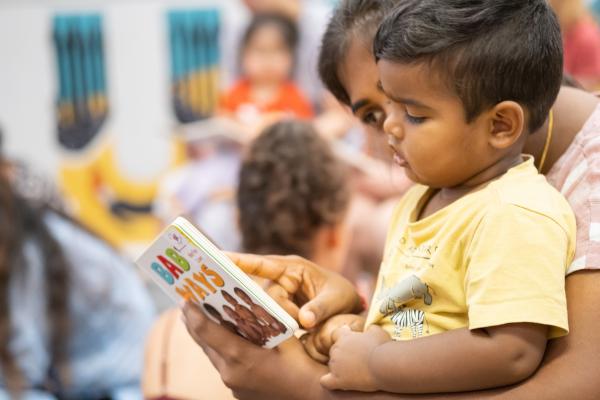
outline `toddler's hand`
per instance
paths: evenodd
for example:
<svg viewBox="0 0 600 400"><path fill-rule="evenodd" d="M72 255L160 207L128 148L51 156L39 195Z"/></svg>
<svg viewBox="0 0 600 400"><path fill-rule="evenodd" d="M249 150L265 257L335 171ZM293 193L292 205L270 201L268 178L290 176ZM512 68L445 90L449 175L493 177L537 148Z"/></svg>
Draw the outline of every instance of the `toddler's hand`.
<svg viewBox="0 0 600 400"><path fill-rule="evenodd" d="M372 326L364 333L356 333L346 326L337 330L334 334L335 345L331 348L329 366L330 372L321 378L321 383L324 388L331 390L352 390L366 392L372 392L378 390L377 384L369 369L369 358L375 348L381 344L390 340L389 336L384 330L377 326Z"/></svg>
<svg viewBox="0 0 600 400"><path fill-rule="evenodd" d="M355 332L362 332L365 322L365 318L359 315L353 314L341 314L328 319L326 322L316 329L303 337L302 341L307 352L311 357L317 361L325 364L329 359L330 348L334 343L333 336L334 332L345 325Z"/></svg>

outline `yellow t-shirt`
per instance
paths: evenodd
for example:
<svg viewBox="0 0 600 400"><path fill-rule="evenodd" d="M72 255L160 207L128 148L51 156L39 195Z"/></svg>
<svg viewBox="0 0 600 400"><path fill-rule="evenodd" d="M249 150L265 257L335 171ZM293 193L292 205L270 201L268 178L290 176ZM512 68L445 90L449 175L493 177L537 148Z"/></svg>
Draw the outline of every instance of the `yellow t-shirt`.
<svg viewBox="0 0 600 400"><path fill-rule="evenodd" d="M432 193L431 189L418 185L411 189L399 203L392 218L377 286L367 319L367 327L372 324L380 325L396 340L410 339L465 327L473 329L523 322L549 325L549 338L565 335L568 331L565 286L565 273L573 257L575 245L575 219L568 203L534 168L533 159L529 158L480 190L472 192L426 218L415 221L423 205Z"/></svg>

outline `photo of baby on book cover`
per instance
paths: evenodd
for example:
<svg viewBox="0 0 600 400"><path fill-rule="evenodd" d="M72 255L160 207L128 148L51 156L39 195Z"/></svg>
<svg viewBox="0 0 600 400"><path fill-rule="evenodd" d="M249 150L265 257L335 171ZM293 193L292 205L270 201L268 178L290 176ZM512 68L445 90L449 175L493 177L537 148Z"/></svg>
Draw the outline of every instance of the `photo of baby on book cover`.
<svg viewBox="0 0 600 400"><path fill-rule="evenodd" d="M273 348L293 335L298 328L297 322L279 306L262 288L235 265L199 231L186 220L180 217L168 227L140 257L135 263L142 269L175 301L188 300L197 303L211 319L229 330L259 346Z"/></svg>

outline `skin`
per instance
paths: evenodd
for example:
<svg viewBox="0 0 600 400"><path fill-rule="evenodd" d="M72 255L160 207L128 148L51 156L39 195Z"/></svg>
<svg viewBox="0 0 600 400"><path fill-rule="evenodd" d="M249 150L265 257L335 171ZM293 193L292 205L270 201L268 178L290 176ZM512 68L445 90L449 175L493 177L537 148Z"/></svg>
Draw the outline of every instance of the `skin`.
<svg viewBox="0 0 600 400"><path fill-rule="evenodd" d="M241 59L243 75L251 84L250 94L253 104L260 106L268 105L279 96L283 84L289 79L294 64L293 52L286 44L279 29L273 24L265 24L254 32L243 50ZM263 113L259 116L243 123L237 121L235 113L221 111L221 115L232 119L231 128L243 133L242 140L250 141L266 127L284 118L284 113L278 112ZM251 2L256 3L259 8L263 6L261 1Z"/></svg>
<svg viewBox="0 0 600 400"><path fill-rule="evenodd" d="M566 398L595 399L600 391L600 383L596 373L600 360L600 309L596 306L600 300L600 271L582 271L567 276L566 287L570 329L569 335L549 342L541 366L533 376L519 384L494 390L465 393L416 396L384 393L334 392L323 389L319 382L320 377L327 371L326 367L310 358L296 339L291 339L275 351L260 350L236 336L226 336L226 331L205 318L201 311L188 304L184 309L188 329L197 343L204 348L226 383L240 399L467 399L529 399L536 398L561 400ZM555 119L554 134L544 172L548 171L570 144L598 103L596 98L584 92L563 87L554 107ZM364 62L371 59L368 50L360 57L354 57L361 51L350 51L342 67L352 65L355 72L345 83L354 106L354 114L370 125L376 126L375 113L384 112L386 98L377 88L377 72L375 62ZM307 307L315 317L310 319L309 327L314 327L329 316L343 313L345 301L351 302L352 296L345 285L336 286L331 280L319 278L318 267L313 266L307 282L294 281L291 293L296 293L302 286L311 287L311 280L319 283ZM261 260L255 256L235 256L234 261L248 272L281 279L286 268L302 270L304 263L297 259ZM528 136L525 151L539 158L545 142L546 126ZM249 383L246 376L253 376ZM333 291L338 294L332 298Z"/></svg>
<svg viewBox="0 0 600 400"><path fill-rule="evenodd" d="M244 74L252 84L252 91L253 99L256 103L261 104L269 103L277 93L282 83L288 79L293 65L293 55L282 37L280 30L273 24L267 24L256 30L245 47L242 57L242 67Z"/></svg>

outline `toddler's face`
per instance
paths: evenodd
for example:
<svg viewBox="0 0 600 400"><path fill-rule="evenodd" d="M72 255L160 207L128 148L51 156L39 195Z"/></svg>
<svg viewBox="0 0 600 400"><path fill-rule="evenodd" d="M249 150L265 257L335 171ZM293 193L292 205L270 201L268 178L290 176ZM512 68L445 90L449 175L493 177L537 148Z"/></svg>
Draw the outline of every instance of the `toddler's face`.
<svg viewBox="0 0 600 400"><path fill-rule="evenodd" d="M459 98L436 75L426 64L406 65L380 60L378 66L381 90L387 95L390 104L386 108L387 116L383 126L388 136L388 143L394 152L396 162L404 168L408 177L413 181L435 188L448 188L460 185L497 161L498 156L489 145L487 133L491 123L485 112L470 123L466 122L464 106Z"/></svg>
<svg viewBox="0 0 600 400"><path fill-rule="evenodd" d="M250 39L242 55L242 67L244 75L252 82L259 84L277 84L286 81L290 76L293 63L293 57L283 38L278 28L272 25L265 25L256 31Z"/></svg>

